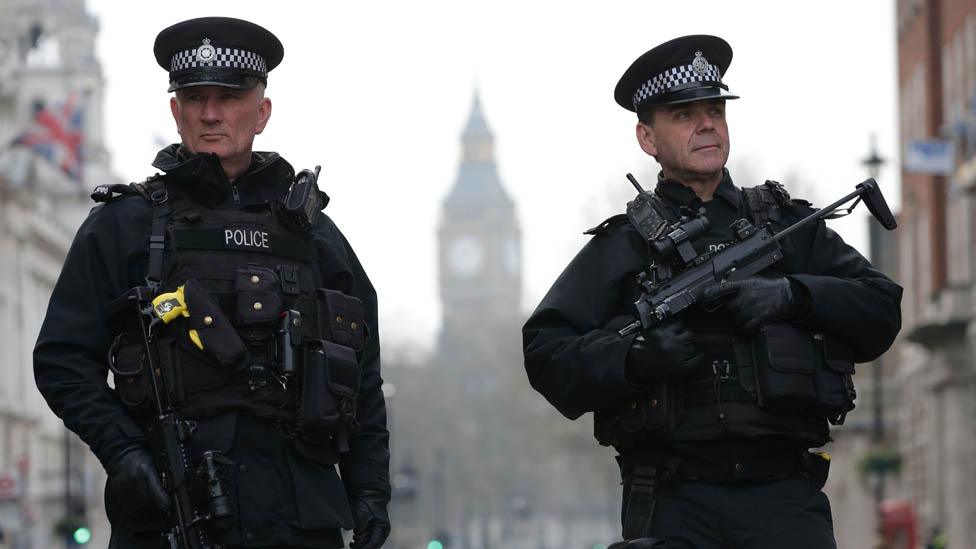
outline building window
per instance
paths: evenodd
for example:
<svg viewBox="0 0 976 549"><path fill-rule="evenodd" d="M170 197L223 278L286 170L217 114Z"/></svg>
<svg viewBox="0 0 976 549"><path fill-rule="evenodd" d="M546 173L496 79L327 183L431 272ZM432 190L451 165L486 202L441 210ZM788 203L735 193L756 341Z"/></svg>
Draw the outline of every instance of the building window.
<svg viewBox="0 0 976 549"><path fill-rule="evenodd" d="M976 12L969 14L966 21L950 39L942 50L943 92L943 135L955 144L958 162L964 162L976 154L976 87Z"/></svg>
<svg viewBox="0 0 976 549"><path fill-rule="evenodd" d="M897 31L899 36L908 30L921 9L920 0L898 0L897 5Z"/></svg>
<svg viewBox="0 0 976 549"><path fill-rule="evenodd" d="M925 114L926 98L925 81L928 73L922 65L916 67L902 87L901 94L901 126L902 148L904 152L911 141L928 137L928 131Z"/></svg>
<svg viewBox="0 0 976 549"><path fill-rule="evenodd" d="M25 62L28 67L49 68L57 67L61 65L61 54L59 41L53 36L45 32L39 24L35 24L31 28L28 38L27 48Z"/></svg>
<svg viewBox="0 0 976 549"><path fill-rule="evenodd" d="M966 143L962 150L963 162L976 157L976 10L968 15L965 27L964 51L967 57L964 67L966 85L964 91L967 124L965 137Z"/></svg>
<svg viewBox="0 0 976 549"><path fill-rule="evenodd" d="M950 286L963 287L970 285L972 281L971 262L971 252L973 243L973 221L971 217L972 201L968 196L958 196L949 199L947 206L947 245L949 254L948 271Z"/></svg>
<svg viewBox="0 0 976 549"><path fill-rule="evenodd" d="M0 348L5 349L5 360L0 361L0 379L8 380L9 368L16 367L17 361L11 359L15 354L17 339L19 331L15 329L15 300L19 279L15 270L18 264L17 258L13 254L13 240L8 236L0 236L0 256L8 259L0 263L0 280L4 280L4 284L0 286ZM13 385L6 381L0 385L0 399L5 403L11 403ZM5 227L0 222L0 234L5 235L9 234Z"/></svg>

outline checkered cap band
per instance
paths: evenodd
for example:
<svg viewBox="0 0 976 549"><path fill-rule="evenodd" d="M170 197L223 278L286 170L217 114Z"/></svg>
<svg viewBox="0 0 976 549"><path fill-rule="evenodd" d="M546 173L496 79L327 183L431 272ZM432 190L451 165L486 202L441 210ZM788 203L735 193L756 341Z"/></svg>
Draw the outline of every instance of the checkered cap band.
<svg viewBox="0 0 976 549"><path fill-rule="evenodd" d="M655 76L641 85L633 97L633 103L635 108L648 99L666 93L674 87L696 82L712 82L721 83L721 72L718 66L708 63L706 68L700 74L694 70L693 65L689 64L671 68Z"/></svg>
<svg viewBox="0 0 976 549"><path fill-rule="evenodd" d="M246 70L266 76L267 72L267 64L264 58L259 54L241 49L215 47L215 54L212 60L207 62L200 62L197 58L197 48L177 52L172 58L170 71L174 72L187 69L205 67L221 67Z"/></svg>

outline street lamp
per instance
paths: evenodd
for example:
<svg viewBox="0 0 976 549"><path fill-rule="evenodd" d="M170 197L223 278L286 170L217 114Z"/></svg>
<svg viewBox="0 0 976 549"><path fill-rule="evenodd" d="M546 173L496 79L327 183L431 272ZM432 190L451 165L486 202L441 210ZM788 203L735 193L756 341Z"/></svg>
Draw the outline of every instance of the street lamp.
<svg viewBox="0 0 976 549"><path fill-rule="evenodd" d="M862 469L873 482L873 492L877 524L877 546L881 548L886 546L884 535L882 505L885 495L885 481L887 473L895 471L900 464L900 457L885 446L882 364L879 357L872 362L873 394L873 416L871 449L861 462ZM870 137L870 151L862 161L870 178L877 179L886 160L877 151L876 137L873 133ZM877 257L872 257L872 261L878 261Z"/></svg>
<svg viewBox="0 0 976 549"><path fill-rule="evenodd" d="M872 373L874 388L872 441L875 446L880 446L884 438L883 409L881 363L876 359L872 364ZM877 141L875 133L870 135L870 150L867 156L861 161L866 168L870 177L876 180L885 161L880 155L877 149ZM884 475L879 473L875 491L876 506L879 510L884 496ZM871 260L877 261L878 257Z"/></svg>
<svg viewBox="0 0 976 549"><path fill-rule="evenodd" d="M869 177L877 179L881 168L885 162L884 158L880 156L877 150L877 141L875 133L870 135L870 151L867 157L862 160L862 164L868 169Z"/></svg>

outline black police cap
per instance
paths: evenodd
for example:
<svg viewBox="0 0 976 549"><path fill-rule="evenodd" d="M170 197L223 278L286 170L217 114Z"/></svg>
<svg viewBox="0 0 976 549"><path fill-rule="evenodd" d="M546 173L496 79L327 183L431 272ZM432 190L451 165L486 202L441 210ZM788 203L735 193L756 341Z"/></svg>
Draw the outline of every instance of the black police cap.
<svg viewBox="0 0 976 549"><path fill-rule="evenodd" d="M682 103L712 98L737 99L721 80L731 62L732 50L728 43L719 37L707 35L690 35L670 40L646 52L634 61L617 83L614 93L615 101L625 109L638 112L648 106Z"/></svg>
<svg viewBox="0 0 976 549"><path fill-rule="evenodd" d="M159 33L154 43L154 53L158 64L169 72L170 81L169 92L191 86L210 85L249 90L259 82L267 83L267 74L280 63L283 57L283 46L276 36L259 25L243 20L224 17L205 17L188 20L172 25Z"/></svg>

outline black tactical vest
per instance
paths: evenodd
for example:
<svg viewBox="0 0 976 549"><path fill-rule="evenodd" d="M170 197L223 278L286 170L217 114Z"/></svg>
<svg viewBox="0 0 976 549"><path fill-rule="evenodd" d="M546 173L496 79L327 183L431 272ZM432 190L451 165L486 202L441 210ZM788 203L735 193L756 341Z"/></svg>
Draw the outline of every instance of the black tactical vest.
<svg viewBox="0 0 976 549"><path fill-rule="evenodd" d="M178 195L172 198L168 234L170 244L166 272L161 284L162 292L170 291L193 280L213 298L225 320L231 324L246 349L244 357L233 364L223 364L195 346L183 333L170 334L174 349L174 360L181 390L177 402L187 417L210 416L229 411L241 411L262 417L276 417L291 423L296 412L295 383L288 387L281 371L275 341L284 311L293 310L300 312L302 339L321 339L318 328L315 289L323 285L312 263L315 243L286 229L271 208L261 208L254 211L204 209Z"/></svg>
<svg viewBox="0 0 976 549"><path fill-rule="evenodd" d="M127 188L116 186L109 190L130 194L132 189L150 200L166 191L165 239L150 235L150 242L166 241L158 293L162 297L181 290L189 315L155 327L157 358L167 376L170 401L185 418L203 420L229 413L242 413L275 421L304 454L324 462L336 462L339 452L345 450L348 433L355 428L355 407L359 386L359 359L368 335L361 303L356 298L325 288L317 262L317 241L311 232L302 233L289 229L274 204L260 204L238 209L206 209L157 179ZM150 419L153 393L143 367L142 347L130 327L123 326L112 363L118 395L134 416ZM154 218L161 218L159 204L154 204ZM154 260L150 250L150 272Z"/></svg>
<svg viewBox="0 0 976 549"><path fill-rule="evenodd" d="M624 450L667 441L692 441L763 436L783 436L802 441L810 447L821 446L829 440L828 420L825 416L802 411L774 409L764 403L757 386L762 380L756 376L756 363L771 351L765 347L767 340L781 343L780 348L795 349L792 364L801 370L813 372L813 359L818 343L823 347L823 337L793 329L786 325L767 327L754 340L744 340L726 332L696 333L696 342L706 358L691 376L654 382L641 394L616 409L596 411L594 415L594 433L600 443ZM789 196L779 183L768 182L761 186L743 190L753 219L758 226L771 221L777 231L790 224L785 210L791 205ZM784 259L770 268L783 275L791 274L796 266L789 244L784 244ZM668 211L663 204L657 211Z"/></svg>

